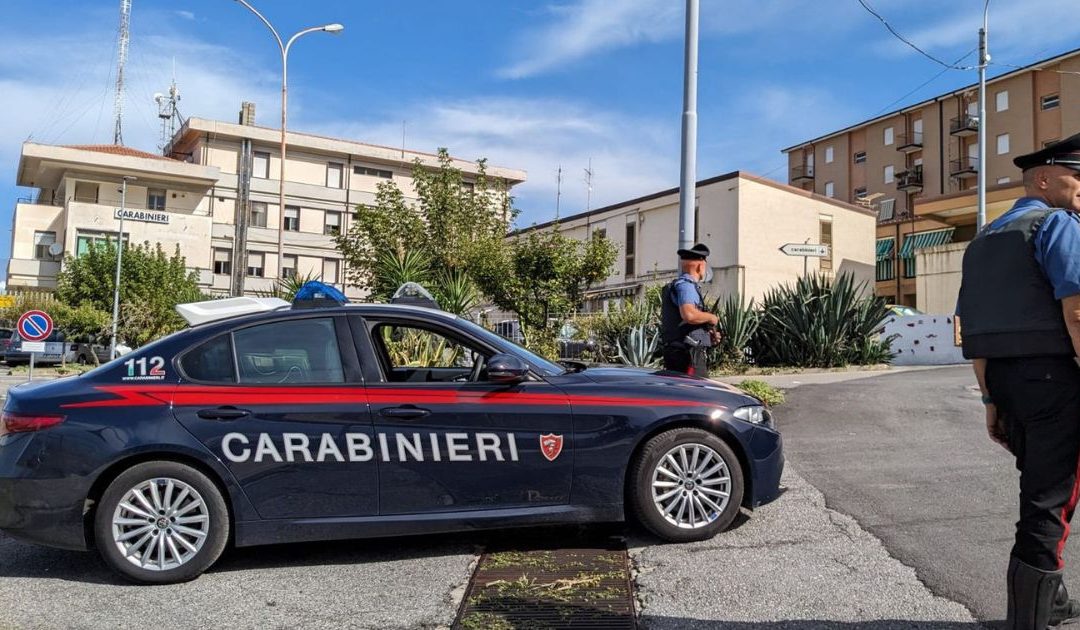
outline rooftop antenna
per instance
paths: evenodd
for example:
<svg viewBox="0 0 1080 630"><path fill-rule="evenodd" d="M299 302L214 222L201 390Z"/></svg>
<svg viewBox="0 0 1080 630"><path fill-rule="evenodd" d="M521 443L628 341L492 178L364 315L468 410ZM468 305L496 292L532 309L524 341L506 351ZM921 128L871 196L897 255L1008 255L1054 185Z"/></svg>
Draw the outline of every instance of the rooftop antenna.
<svg viewBox="0 0 1080 630"><path fill-rule="evenodd" d="M556 203L555 220L558 221L560 213L561 190L562 172L561 163L557 169L557 190Z"/></svg>
<svg viewBox="0 0 1080 630"><path fill-rule="evenodd" d="M130 24L131 0L120 0L120 18L117 37L118 44L117 71L114 106L114 112L115 124L113 141L115 145L122 145L122 121L124 94L125 87L124 82L124 73L128 52L130 33Z"/></svg>
<svg viewBox="0 0 1080 630"><path fill-rule="evenodd" d="M591 158L589 158L589 166L585 169L586 177L585 181L587 188L587 197L586 212L588 212L591 208L592 179L594 174L591 164Z"/></svg>
<svg viewBox="0 0 1080 630"><path fill-rule="evenodd" d="M168 146L176 132L177 123L183 124L183 120L178 108L178 103L181 97L180 92L176 84L175 73L175 58L173 64L173 76L169 90L166 94L156 93L154 99L158 106L158 117L161 121L161 125L159 149L163 151Z"/></svg>
<svg viewBox="0 0 1080 630"><path fill-rule="evenodd" d="M402 120L402 136L401 155L402 160L405 158L406 136L406 120Z"/></svg>

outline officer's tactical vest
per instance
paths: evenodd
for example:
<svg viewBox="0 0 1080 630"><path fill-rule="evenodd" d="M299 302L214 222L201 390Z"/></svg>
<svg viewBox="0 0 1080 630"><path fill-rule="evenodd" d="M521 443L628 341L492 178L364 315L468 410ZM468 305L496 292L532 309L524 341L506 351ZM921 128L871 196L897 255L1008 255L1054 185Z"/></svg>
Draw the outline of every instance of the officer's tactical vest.
<svg viewBox="0 0 1080 630"><path fill-rule="evenodd" d="M1060 301L1055 299L1052 286L1035 259L1034 237L1047 217L1058 209L1039 208L1026 212L997 229L984 228L968 246L963 259L963 272L959 300L959 310L962 328L963 354L965 358L998 358L1044 356L1072 356L1074 352L1062 313Z"/></svg>
<svg viewBox="0 0 1080 630"><path fill-rule="evenodd" d="M661 301L661 338L664 344L682 344L685 337L692 334L704 345L711 345L711 341L705 330L705 325L691 325L683 322L679 306L676 301L674 288L676 283L689 281L678 278L662 288ZM695 286L701 299L700 289ZM701 333L694 333L700 329Z"/></svg>

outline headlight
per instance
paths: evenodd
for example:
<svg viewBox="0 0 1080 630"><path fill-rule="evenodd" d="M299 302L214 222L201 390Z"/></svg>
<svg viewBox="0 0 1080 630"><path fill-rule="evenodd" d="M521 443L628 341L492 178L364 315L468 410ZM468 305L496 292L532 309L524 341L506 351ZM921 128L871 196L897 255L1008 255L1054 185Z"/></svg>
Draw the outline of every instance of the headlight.
<svg viewBox="0 0 1080 630"><path fill-rule="evenodd" d="M759 405L739 407L732 413L735 417L753 424L771 427L772 423L771 413L764 407Z"/></svg>

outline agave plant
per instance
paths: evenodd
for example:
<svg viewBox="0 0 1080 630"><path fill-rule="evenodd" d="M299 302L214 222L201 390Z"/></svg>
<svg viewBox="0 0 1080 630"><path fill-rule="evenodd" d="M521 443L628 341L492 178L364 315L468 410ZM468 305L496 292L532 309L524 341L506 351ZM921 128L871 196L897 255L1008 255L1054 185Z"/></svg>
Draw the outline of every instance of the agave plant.
<svg viewBox="0 0 1080 630"><path fill-rule="evenodd" d="M430 283L432 276L430 256L418 250L412 250L401 253L390 250L383 250L377 257L374 270L373 287L373 298L384 300L388 300L400 286L408 282L414 282L427 287Z"/></svg>
<svg viewBox="0 0 1080 630"><path fill-rule="evenodd" d="M630 366L651 368L659 365L658 355L659 345L659 330L643 325L637 325L630 328L623 339L617 341L617 357L623 363Z"/></svg>
<svg viewBox="0 0 1080 630"><path fill-rule="evenodd" d="M718 330L723 334L719 345L714 348L710 358L716 366L731 367L738 367L746 364L746 351L759 327L761 319L752 299L747 305L737 293L713 301L709 310L719 318Z"/></svg>
<svg viewBox="0 0 1080 630"><path fill-rule="evenodd" d="M449 269L438 274L433 285L433 293L441 309L459 316L465 316L480 302L481 296L474 282L463 270Z"/></svg>
<svg viewBox="0 0 1080 630"><path fill-rule="evenodd" d="M315 280L321 280L321 276L314 274L296 274L289 277L279 279L270 290L255 292L258 297L274 297L282 299L286 301L292 301L296 294L305 283Z"/></svg>

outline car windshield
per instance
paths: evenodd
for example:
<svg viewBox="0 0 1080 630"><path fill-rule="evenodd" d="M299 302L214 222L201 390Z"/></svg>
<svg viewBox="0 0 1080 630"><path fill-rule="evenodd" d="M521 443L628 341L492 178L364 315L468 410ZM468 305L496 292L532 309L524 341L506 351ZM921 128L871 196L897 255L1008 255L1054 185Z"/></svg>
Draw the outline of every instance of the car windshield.
<svg viewBox="0 0 1080 630"><path fill-rule="evenodd" d="M538 369L546 376L552 376L563 374L566 370L562 367L538 355L516 343L498 335L470 321L459 317L458 322L476 336L493 345L500 346L511 346L515 354L524 359Z"/></svg>

